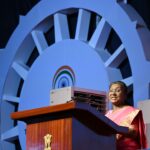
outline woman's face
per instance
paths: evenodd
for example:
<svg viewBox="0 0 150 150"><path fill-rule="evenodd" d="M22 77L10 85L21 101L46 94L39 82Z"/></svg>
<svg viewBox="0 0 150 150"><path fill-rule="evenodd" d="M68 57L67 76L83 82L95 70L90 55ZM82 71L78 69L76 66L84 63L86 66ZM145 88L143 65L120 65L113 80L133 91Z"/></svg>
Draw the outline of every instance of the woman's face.
<svg viewBox="0 0 150 150"><path fill-rule="evenodd" d="M109 99L112 104L118 106L124 104L124 101L126 97L124 90L124 88L119 84L112 84L109 90L108 97Z"/></svg>

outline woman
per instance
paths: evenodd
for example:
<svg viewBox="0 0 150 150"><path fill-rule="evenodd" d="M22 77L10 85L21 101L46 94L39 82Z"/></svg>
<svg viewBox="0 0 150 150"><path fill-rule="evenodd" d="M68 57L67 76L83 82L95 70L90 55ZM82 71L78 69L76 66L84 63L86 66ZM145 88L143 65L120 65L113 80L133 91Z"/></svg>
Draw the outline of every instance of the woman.
<svg viewBox="0 0 150 150"><path fill-rule="evenodd" d="M117 81L110 84L109 90L108 97L111 103L112 103L112 107L113 109L108 111L106 114L106 116L117 124L121 126L125 126L128 127L128 134L124 135L118 134L116 135L117 141L117 150L135 150L148 147L146 145L145 128L144 124L141 110L133 108L132 106L129 106L125 104L125 101L127 97L127 87L124 82L120 81Z"/></svg>

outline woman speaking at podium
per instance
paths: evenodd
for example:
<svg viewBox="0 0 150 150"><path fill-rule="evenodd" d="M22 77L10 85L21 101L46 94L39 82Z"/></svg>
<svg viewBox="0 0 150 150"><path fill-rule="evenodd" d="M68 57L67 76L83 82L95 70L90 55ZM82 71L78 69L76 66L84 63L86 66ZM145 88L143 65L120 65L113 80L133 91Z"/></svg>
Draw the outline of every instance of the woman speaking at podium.
<svg viewBox="0 0 150 150"><path fill-rule="evenodd" d="M109 110L106 114L106 116L118 125L128 127L128 132L126 135L118 134L116 135L117 141L117 150L132 150L143 149L147 147L146 140L145 132L145 128L141 110L135 108L131 106L126 105L125 102L125 101L127 97L127 87L125 83L121 81L117 81L110 84L108 96L109 100L112 104L112 110Z"/></svg>

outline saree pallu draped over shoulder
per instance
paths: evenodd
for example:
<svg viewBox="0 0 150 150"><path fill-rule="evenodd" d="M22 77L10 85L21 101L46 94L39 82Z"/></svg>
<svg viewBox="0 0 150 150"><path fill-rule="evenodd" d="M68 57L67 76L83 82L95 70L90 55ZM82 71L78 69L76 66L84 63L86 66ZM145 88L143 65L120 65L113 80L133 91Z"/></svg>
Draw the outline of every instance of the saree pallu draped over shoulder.
<svg viewBox="0 0 150 150"><path fill-rule="evenodd" d="M106 113L106 117L107 117L117 124L121 126L124 126L129 128L130 131L131 126L134 132L134 134L132 135L116 135L117 141L117 150L132 150L143 149L147 148L145 132L145 127L141 110L135 108L130 106L125 106L119 110L113 112L112 110L111 110Z"/></svg>

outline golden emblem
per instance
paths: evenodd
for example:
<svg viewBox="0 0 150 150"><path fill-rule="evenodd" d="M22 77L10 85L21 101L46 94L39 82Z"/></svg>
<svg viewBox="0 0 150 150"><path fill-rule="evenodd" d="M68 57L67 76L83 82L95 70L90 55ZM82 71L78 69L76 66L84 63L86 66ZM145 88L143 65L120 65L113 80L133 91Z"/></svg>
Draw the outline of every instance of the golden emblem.
<svg viewBox="0 0 150 150"><path fill-rule="evenodd" d="M51 134L47 134L43 137L44 139L44 143L45 145L44 150L51 150L51 143L52 135Z"/></svg>

